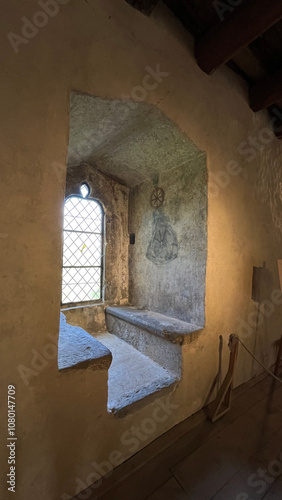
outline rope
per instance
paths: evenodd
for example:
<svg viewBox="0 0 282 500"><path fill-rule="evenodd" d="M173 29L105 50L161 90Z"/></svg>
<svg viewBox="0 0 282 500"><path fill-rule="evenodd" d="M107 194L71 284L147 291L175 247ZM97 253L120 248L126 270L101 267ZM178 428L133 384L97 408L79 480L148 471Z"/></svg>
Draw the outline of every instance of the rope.
<svg viewBox="0 0 282 500"><path fill-rule="evenodd" d="M260 360L255 356L253 354L245 345L240 338L236 336L236 337L241 344L244 348L258 364L270 375L275 379L282 384L282 380L271 372L266 366L262 364Z"/></svg>

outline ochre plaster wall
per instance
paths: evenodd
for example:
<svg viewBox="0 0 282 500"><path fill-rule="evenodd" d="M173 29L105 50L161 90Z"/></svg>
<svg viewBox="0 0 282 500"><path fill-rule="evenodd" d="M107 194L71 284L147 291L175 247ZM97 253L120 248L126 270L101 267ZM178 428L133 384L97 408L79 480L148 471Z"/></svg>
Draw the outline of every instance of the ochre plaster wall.
<svg viewBox="0 0 282 500"><path fill-rule="evenodd" d="M164 8L157 9L151 18L146 18L122 0L73 0L61 6L59 12L15 53L7 37L9 31L21 35L22 17L32 18L41 8L36 1L3 0L1 22L1 209L0 213L1 285L1 394L6 394L7 384L16 385L17 409L17 491L13 497L17 500L59 500L69 498L87 481L95 481L92 463L108 460L114 450L120 451L119 460L124 460L136 451L136 446L121 441L123 434L153 414L154 403L123 419L117 420L106 412L106 374L101 372L58 373L56 357L40 363L39 356L50 342L55 342L58 335L61 272L62 214L65 186L69 120L69 101L71 89L112 99L141 94L134 90L157 65L169 75L158 77L158 85L146 91L146 101L156 105L190 137L200 149L206 152L209 178L208 193L208 251L206 285L206 326L196 342L186 346L182 381L170 399L176 406L163 423L158 423L155 432L139 443L140 448L178 422L203 406L217 372L219 334L224 336L223 369L228 361L227 341L230 333L238 331L241 317L245 322L258 310L251 298L252 267L265 261L273 276L273 289L278 288L277 258L281 258L281 227L279 217L281 206L281 145L275 138L252 155L238 149L241 143L259 134L269 124L265 112L255 114L249 109L246 85L226 67L209 77L202 73L195 62L192 39ZM281 305L275 304L273 313L261 323L255 337L255 328L249 326L247 344L269 366L274 359L273 341L280 336ZM1 498L7 498L6 479L7 467L6 444L7 409L4 396L1 409ZM242 383L254 375L258 369L240 349L236 384ZM32 369L26 386L19 372L19 364ZM231 170L229 161L238 161L239 168Z"/></svg>

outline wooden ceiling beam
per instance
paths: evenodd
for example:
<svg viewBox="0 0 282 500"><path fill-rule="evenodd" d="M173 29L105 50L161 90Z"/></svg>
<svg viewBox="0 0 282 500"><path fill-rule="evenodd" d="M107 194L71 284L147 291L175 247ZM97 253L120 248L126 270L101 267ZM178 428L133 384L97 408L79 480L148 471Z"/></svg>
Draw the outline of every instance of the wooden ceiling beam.
<svg viewBox="0 0 282 500"><path fill-rule="evenodd" d="M276 106L274 107L273 107L269 110L270 112L271 119L270 121L274 131L278 139L282 140L282 109Z"/></svg>
<svg viewBox="0 0 282 500"><path fill-rule="evenodd" d="M280 121L279 124L279 131L275 131L275 133L276 137L280 140L282 140L282 121Z"/></svg>
<svg viewBox="0 0 282 500"><path fill-rule="evenodd" d="M178 17L185 28L197 39L205 33L208 29L203 22L199 15L199 12L195 8L192 3L186 0L163 0L164 4Z"/></svg>
<svg viewBox="0 0 282 500"><path fill-rule="evenodd" d="M148 15L150 15L157 4L158 4L159 0L126 0L127 2L128 3L145 14Z"/></svg>
<svg viewBox="0 0 282 500"><path fill-rule="evenodd" d="M268 108L270 119L270 123L272 127L273 131L278 139L282 139L282 111L281 107L277 106L273 106L269 108Z"/></svg>
<svg viewBox="0 0 282 500"><path fill-rule="evenodd" d="M195 49L195 55L200 68L207 74L211 74L214 70L228 61L241 49L249 44L282 18L282 2L279 0L249 0L233 8L233 12L220 22L220 21L197 42Z"/></svg>
<svg viewBox="0 0 282 500"><path fill-rule="evenodd" d="M250 106L253 111L258 111L265 108L271 106L277 102L282 100L282 69L273 74L266 77L262 79L257 82L251 87L249 92Z"/></svg>

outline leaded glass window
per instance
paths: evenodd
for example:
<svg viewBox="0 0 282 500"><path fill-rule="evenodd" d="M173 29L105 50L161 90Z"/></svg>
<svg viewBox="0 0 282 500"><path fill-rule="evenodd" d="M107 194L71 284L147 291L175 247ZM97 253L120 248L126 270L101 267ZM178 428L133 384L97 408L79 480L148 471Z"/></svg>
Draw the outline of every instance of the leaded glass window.
<svg viewBox="0 0 282 500"><path fill-rule="evenodd" d="M100 300L102 296L103 251L103 225L104 213L101 204L96 200L89 198L90 194L90 187L85 183L80 187L81 195L74 195L70 196L65 200L64 211L64 232L63 255L62 299L62 304Z"/></svg>

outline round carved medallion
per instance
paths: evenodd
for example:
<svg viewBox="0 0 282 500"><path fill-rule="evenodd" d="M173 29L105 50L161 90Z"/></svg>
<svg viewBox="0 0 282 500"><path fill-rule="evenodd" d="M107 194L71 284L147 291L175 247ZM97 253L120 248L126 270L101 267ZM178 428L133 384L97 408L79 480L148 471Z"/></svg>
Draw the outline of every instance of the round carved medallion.
<svg viewBox="0 0 282 500"><path fill-rule="evenodd" d="M165 196L164 190L161 188L158 187L154 189L151 195L150 202L152 207L155 208L159 208L163 204Z"/></svg>

